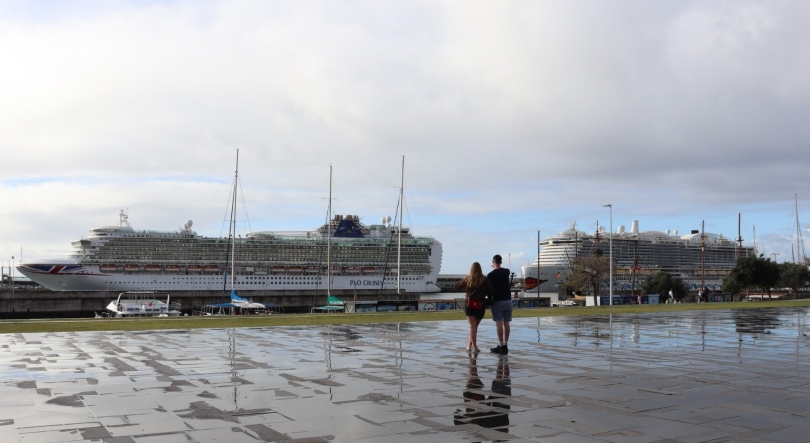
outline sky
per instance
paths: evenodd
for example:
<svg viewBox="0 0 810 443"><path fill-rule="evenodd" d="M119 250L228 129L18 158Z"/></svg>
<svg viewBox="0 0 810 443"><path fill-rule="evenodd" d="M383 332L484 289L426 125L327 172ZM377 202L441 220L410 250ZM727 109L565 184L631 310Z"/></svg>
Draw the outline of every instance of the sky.
<svg viewBox="0 0 810 443"><path fill-rule="evenodd" d="M465 273L474 260L486 264L498 252L516 272L536 257L537 237L557 234L575 221L586 232L610 224L610 203L614 229L638 219L642 230L690 232L705 221L706 231L736 238L739 212L745 245L756 239L759 251L780 261L791 258L796 242L796 203L802 236L810 237L810 28L810 2L800 1L375 1L0 1L0 261L62 257L91 227L117 224L119 209L127 210L134 229L176 229L190 219L199 235L222 235L238 149L241 188L239 230L314 230L326 220L331 165L334 214L358 214L367 225L396 214L402 156L405 160L405 223L418 235L434 237L443 243L442 273Z"/></svg>

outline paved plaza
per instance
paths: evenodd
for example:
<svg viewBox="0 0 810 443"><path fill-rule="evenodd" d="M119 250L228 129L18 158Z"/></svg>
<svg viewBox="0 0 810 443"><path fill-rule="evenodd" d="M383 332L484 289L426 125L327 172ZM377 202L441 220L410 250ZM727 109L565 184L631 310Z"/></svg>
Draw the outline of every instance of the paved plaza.
<svg viewBox="0 0 810 443"><path fill-rule="evenodd" d="M465 321L338 326L0 335L0 442L60 442L79 441L130 442L464 442L787 442L810 441L810 311L804 307L578 317L520 318L514 322L508 357L484 352L471 356L465 350L467 326ZM483 320L479 342L494 347L495 330L491 320Z"/></svg>

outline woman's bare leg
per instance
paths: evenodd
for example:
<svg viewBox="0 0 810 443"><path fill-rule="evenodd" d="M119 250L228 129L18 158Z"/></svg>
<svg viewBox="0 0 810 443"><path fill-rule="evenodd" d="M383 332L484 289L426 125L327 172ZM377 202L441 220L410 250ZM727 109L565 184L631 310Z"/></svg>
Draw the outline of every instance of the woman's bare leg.
<svg viewBox="0 0 810 443"><path fill-rule="evenodd" d="M477 344L477 331L480 320L473 316L468 316L469 332L469 345L470 350L475 351L479 351Z"/></svg>

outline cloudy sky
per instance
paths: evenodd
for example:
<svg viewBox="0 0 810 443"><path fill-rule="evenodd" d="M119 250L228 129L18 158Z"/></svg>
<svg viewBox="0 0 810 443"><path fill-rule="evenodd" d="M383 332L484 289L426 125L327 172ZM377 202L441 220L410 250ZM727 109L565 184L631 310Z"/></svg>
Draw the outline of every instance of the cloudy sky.
<svg viewBox="0 0 810 443"><path fill-rule="evenodd" d="M246 211L241 209L240 230L303 230L317 228L326 218L329 165L333 166L334 213L359 215L369 224L396 212L401 156L405 155L406 221L416 234L434 236L444 244L443 273L464 273L472 260L487 263L494 252L510 258L514 270L534 259L538 229L543 237L562 231L574 220L587 232L610 221L606 203L614 204L613 227L639 220L642 230L697 230L704 219L707 231L736 237L738 212L742 213L743 237L750 245L755 227L759 251L789 259L795 236L794 193L797 197L803 235L810 220L810 3L803 1L592 1L383 1L151 1L0 1L0 261L41 258L62 256L92 226L116 224L119 209L127 209L135 229L174 229L190 218L199 234L220 236L238 147Z"/></svg>

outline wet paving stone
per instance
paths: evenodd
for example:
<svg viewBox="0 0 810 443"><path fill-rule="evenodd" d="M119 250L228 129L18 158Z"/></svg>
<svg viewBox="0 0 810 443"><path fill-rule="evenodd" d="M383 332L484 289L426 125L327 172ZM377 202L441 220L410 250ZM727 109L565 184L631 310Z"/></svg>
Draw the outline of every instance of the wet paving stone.
<svg viewBox="0 0 810 443"><path fill-rule="evenodd" d="M0 442L61 442L84 441L121 442L432 442L789 442L810 441L810 312L807 308L761 309L580 317L522 318L513 322L508 356L464 352L467 330L464 321L341 326L289 327L138 332L98 332L0 335ZM486 319L480 329L480 345L495 345L494 325Z"/></svg>

